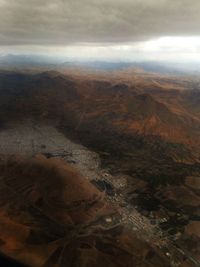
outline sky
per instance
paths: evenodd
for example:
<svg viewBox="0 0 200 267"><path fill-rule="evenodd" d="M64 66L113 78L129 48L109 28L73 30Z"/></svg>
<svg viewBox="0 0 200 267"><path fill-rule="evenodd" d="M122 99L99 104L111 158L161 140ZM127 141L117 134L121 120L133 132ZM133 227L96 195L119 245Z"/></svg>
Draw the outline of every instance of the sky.
<svg viewBox="0 0 200 267"><path fill-rule="evenodd" d="M0 54L4 55L8 53L17 54L41 54L62 57L118 60L143 60L147 59L152 60L178 60L186 60L200 61L200 0L0 0Z"/></svg>

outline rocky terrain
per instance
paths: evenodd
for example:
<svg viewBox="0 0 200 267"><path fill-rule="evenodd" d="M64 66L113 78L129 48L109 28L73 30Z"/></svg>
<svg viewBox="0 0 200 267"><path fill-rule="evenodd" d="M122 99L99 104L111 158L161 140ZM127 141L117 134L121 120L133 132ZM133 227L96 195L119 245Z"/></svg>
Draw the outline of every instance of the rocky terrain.
<svg viewBox="0 0 200 267"><path fill-rule="evenodd" d="M101 266L106 263L109 266L153 266L169 266L168 260L164 254L157 249L150 245L127 228L121 222L120 212L106 201L103 194L98 190L86 179L73 170L70 166L58 159L47 159L43 156L38 156L34 159L26 160L24 158L11 156L11 158L2 158L0 169L2 175L0 181L1 187L1 196L0 201L1 209L0 218L1 240L1 252L13 258L30 266Z"/></svg>
<svg viewBox="0 0 200 267"><path fill-rule="evenodd" d="M110 266L200 266L199 254L200 240L198 228L199 224L200 200L199 182L200 176L200 141L199 137L200 125L200 93L197 82L189 78L180 78L141 73L121 72L98 76L52 72L32 74L2 71L0 75L0 146L2 179L1 187L6 196L2 195L2 229L4 233L1 252L27 264L35 258L31 266L101 266L105 263ZM63 230L61 234L53 232L54 239L46 242L46 236L51 230L35 216L35 209L54 221L53 231ZM42 235L41 246L28 244L30 229L34 228L38 219L37 229ZM91 243L80 248L75 239L79 237L79 230ZM96 195L95 199L83 201L84 205L79 202L79 195L85 192L84 198L90 195ZM20 194L33 207L33 211L21 206ZM73 234L67 248L72 247L74 253L66 253L66 236ZM73 182L62 177L68 171L73 178ZM72 187L74 200L65 200L66 195L71 195ZM54 182L55 177L62 182L63 188ZM22 229L19 237L13 229ZM56 227L57 223L65 224L64 228ZM78 173L74 174L69 165L76 169ZM73 202L77 207L77 212L73 212ZM13 225L6 230L5 224ZM52 176L52 167L56 174ZM38 239L33 233L33 240ZM94 261L90 257L95 254ZM27 219L29 229L24 230L27 226ZM62 158L62 163L56 160ZM66 180L69 186L64 186ZM66 258L58 256L65 254ZM85 181L79 182L80 177ZM77 180L76 186L72 184ZM9 244L4 244L6 239ZM50 188L56 188L52 192ZM67 257L70 263L66 263ZM41 248L44 253L40 254ZM79 226L74 228L74 224Z"/></svg>

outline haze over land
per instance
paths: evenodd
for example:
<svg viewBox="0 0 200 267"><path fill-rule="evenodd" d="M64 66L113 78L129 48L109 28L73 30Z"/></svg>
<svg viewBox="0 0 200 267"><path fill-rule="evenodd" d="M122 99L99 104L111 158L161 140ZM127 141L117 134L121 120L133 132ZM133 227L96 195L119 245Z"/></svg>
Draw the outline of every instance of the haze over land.
<svg viewBox="0 0 200 267"><path fill-rule="evenodd" d="M105 0L99 1L93 0L28 0L0 0L0 266L59 267L183 267L200 267L200 73L200 2L196 0Z"/></svg>

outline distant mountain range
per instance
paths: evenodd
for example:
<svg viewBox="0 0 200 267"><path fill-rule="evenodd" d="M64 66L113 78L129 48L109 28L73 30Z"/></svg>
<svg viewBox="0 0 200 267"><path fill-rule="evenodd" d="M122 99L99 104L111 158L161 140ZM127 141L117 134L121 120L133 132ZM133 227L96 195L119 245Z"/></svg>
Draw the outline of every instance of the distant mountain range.
<svg viewBox="0 0 200 267"><path fill-rule="evenodd" d="M36 55L19 55L9 54L0 56L0 69L19 68L25 68L42 67L48 69L53 69L57 68L58 70L69 69L79 69L87 71L112 71L121 70L129 68L136 68L147 72L151 72L163 74L177 75L194 74L198 74L200 71L200 63L183 63L177 62L155 61L145 61L125 62L117 61L119 62L111 61L97 61L93 60L89 61L82 61L67 59L63 57L57 58L52 56Z"/></svg>

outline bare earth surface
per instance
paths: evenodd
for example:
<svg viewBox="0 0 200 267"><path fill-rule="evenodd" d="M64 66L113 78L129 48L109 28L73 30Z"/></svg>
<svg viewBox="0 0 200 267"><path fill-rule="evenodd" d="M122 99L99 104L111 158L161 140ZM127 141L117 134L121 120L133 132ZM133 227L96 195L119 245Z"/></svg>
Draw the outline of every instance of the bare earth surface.
<svg viewBox="0 0 200 267"><path fill-rule="evenodd" d="M141 238L157 247L161 248L164 252L167 247L168 249L166 254L170 259L172 266L180 266L176 259L180 257L181 252L176 249L177 248L172 247L172 251L176 251L174 256L170 253L170 245L157 224L152 224L149 219L141 215L133 206L127 205L125 197L122 192L128 191L127 182L128 177L121 175L113 176L106 170L101 168L101 162L98 154L79 144L73 142L52 126L38 123L34 121L22 121L17 124L10 124L0 130L0 150L2 155L6 156L16 154L31 157L38 154L43 154L47 157L57 157L63 159L74 167L86 178L91 181L108 181L116 189L115 192L119 192L121 193L116 193L112 196L106 196L107 201L118 210L121 215L121 219L117 219L117 224L121 223L136 233ZM108 218L106 223L115 224L115 218ZM199 266L197 262L188 256L195 266Z"/></svg>
<svg viewBox="0 0 200 267"><path fill-rule="evenodd" d="M33 156L36 154L44 154L50 157L57 157L62 158L74 167L85 177L90 180L106 180L110 183L112 183L115 188L122 186L125 190L126 188L125 176L119 177L121 176L114 177L100 167L100 159L97 153L91 151L79 144L73 142L67 138L55 128L53 126L37 124L37 123L29 121L24 121L19 124L10 124L4 129L0 131L0 148L1 154L8 155L18 154L29 156ZM127 224L134 231L138 231L146 240L155 239L155 232L159 242L160 238L160 232L152 226L147 218L142 216L132 207L120 207L120 212L122 216L122 221ZM123 199L123 195L119 194L120 195L115 194L114 196L108 198L108 200L112 205L117 206L124 201Z"/></svg>

